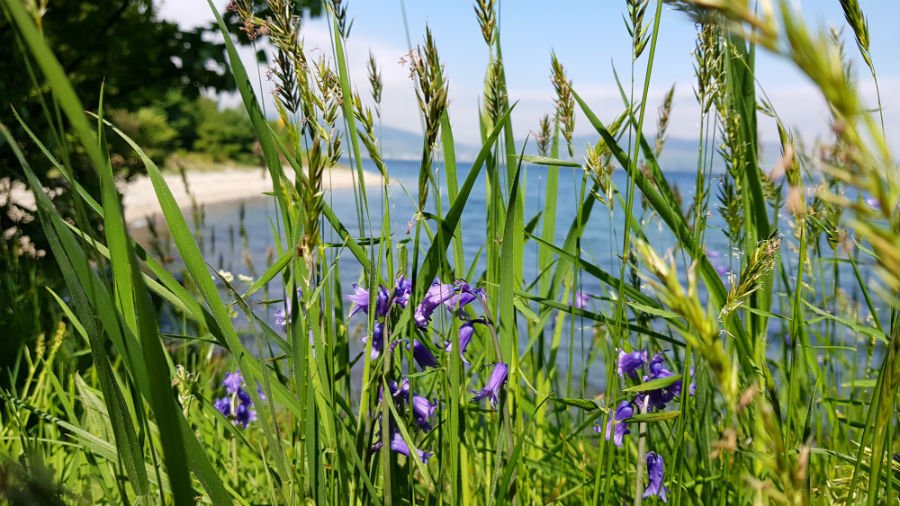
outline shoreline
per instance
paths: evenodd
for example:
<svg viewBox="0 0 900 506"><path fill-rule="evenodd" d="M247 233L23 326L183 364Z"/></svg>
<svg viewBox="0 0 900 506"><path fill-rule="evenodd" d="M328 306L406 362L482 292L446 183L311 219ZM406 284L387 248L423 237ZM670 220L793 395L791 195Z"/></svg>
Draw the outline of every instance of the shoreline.
<svg viewBox="0 0 900 506"><path fill-rule="evenodd" d="M261 167L248 168L228 166L212 171L186 171L187 189L180 173L170 172L162 174L183 214L195 204L201 206L242 201L265 196L264 193L272 191L271 179L266 169ZM148 218L160 217L162 213L149 177L142 175L120 186L124 210L125 220L129 228L142 228L146 226ZM355 172L351 169L341 166L326 169L323 179L323 190L327 191L331 190L352 188L357 179ZM380 181L380 175L365 171L364 178L367 185Z"/></svg>
<svg viewBox="0 0 900 506"><path fill-rule="evenodd" d="M201 206L242 201L265 196L266 192L272 192L271 178L264 167L224 166L214 170L186 170L187 188L180 172L163 172L163 177L183 214L195 204ZM140 229L146 227L148 219L160 217L163 213L148 175L141 175L128 182L118 182L118 189L121 194L125 221L129 229ZM352 188L357 180L357 174L351 169L341 165L326 170L323 179L323 191ZM6 180L2 193L22 208L32 211L36 210L34 197L29 188L17 180L11 184ZM381 181L380 174L366 171L363 176L366 186Z"/></svg>

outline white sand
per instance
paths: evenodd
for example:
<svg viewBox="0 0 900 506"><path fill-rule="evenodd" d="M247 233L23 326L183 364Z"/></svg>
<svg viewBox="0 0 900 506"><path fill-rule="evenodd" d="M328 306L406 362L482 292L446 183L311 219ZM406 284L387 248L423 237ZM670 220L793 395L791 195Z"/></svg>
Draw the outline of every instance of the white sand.
<svg viewBox="0 0 900 506"><path fill-rule="evenodd" d="M240 201L262 196L273 191L268 171L263 169L246 169L226 168L221 170L206 172L187 172L189 190L199 206L225 202ZM162 214L151 182L147 176L140 176L120 188L123 194L123 202L126 222L131 226L139 227L143 224L146 217ZM326 171L323 180L323 186L326 191L336 189L351 188L357 179L356 172L346 168L337 167ZM163 176L182 212L190 209L192 202L179 173L167 173ZM367 185L380 182L380 175L366 171L364 179ZM290 176L293 171L286 171Z"/></svg>
<svg viewBox="0 0 900 506"><path fill-rule="evenodd" d="M185 212L192 206L191 195L196 200L197 205L205 205L233 201L240 201L263 196L267 192L272 192L271 180L266 170L260 169L230 168L226 167L220 170L187 172L188 185L191 192L190 196L179 173L164 173L164 178L180 208ZM132 227L145 226L147 217L160 215L162 212L151 182L147 176L140 176L129 182L121 184L119 189L122 194L126 221ZM8 180L0 181L0 200L5 201L6 197L28 210L34 210L34 197L28 188L18 181L12 184ZM348 168L337 167L326 171L323 180L323 186L326 191L336 189L351 188L357 179L356 173ZM364 179L367 185L379 183L381 179L377 173L366 172Z"/></svg>

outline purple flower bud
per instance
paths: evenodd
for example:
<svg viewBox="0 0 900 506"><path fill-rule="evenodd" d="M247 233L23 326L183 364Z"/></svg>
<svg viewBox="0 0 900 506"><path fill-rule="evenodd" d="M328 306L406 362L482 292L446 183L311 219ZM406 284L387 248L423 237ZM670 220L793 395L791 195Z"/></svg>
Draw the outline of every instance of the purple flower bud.
<svg viewBox="0 0 900 506"><path fill-rule="evenodd" d="M424 369L430 367L437 367L438 363L435 357L429 349L423 344L417 340L413 340L413 357L419 366Z"/></svg>
<svg viewBox="0 0 900 506"><path fill-rule="evenodd" d="M290 320L292 311L291 298L287 297L284 302L284 304L275 310L275 324L278 329L282 331L285 331ZM296 291L298 299L302 299L302 290L298 288Z"/></svg>
<svg viewBox="0 0 900 506"><path fill-rule="evenodd" d="M257 416L256 411L251 408L252 404L247 404L241 403L237 405L234 418L236 423L239 424L246 429L250 423L256 420Z"/></svg>
<svg viewBox="0 0 900 506"><path fill-rule="evenodd" d="M399 432L394 432L390 443L390 447L392 451L405 455L409 458L410 454L410 449ZM432 453L416 449L416 451L423 462L427 463L427 461L432 455Z"/></svg>
<svg viewBox="0 0 900 506"><path fill-rule="evenodd" d="M408 378L403 378L399 384L395 381L389 381L388 386L392 397L396 400L407 400L409 397L410 386ZM381 402L383 398L383 388L380 384L378 395L378 401Z"/></svg>
<svg viewBox="0 0 900 506"><path fill-rule="evenodd" d="M431 320L431 316L436 308L454 295L454 289L453 285L447 284L442 284L439 280L435 280L425 295L424 299L415 310L414 319L417 325L422 328L427 327Z"/></svg>
<svg viewBox="0 0 900 506"><path fill-rule="evenodd" d="M618 405L614 413L609 416L606 426L605 437L607 442L614 433L614 444L618 447L622 447L624 435L631 433L626 421L634 415L634 409L631 401L623 400ZM596 425L595 431L599 432L600 427Z"/></svg>
<svg viewBox="0 0 900 506"><path fill-rule="evenodd" d="M214 401L214 405L215 409L219 411L223 416L229 417L231 410L231 400L227 397L222 397Z"/></svg>
<svg viewBox="0 0 900 506"><path fill-rule="evenodd" d="M433 415L437 408L437 403L432 404L427 398L417 395L413 395L412 400L412 407L416 422L423 431L430 431L432 427L429 421L430 417Z"/></svg>
<svg viewBox="0 0 900 506"><path fill-rule="evenodd" d="M373 336L372 342L371 359L376 360L383 350L384 346L384 325L379 322L375 322L373 328L372 336ZM364 337L362 341L365 345L368 337Z"/></svg>
<svg viewBox="0 0 900 506"><path fill-rule="evenodd" d="M618 374L623 377L627 374L633 377L637 377L637 370L643 366L647 362L648 356L646 351L640 350L629 353L624 352L624 350L620 350L618 360Z"/></svg>
<svg viewBox="0 0 900 506"><path fill-rule="evenodd" d="M474 334L474 324L479 323L484 324L484 320L479 319L468 321L461 325L459 329L460 355L464 363L468 365L469 363L464 354ZM451 341L445 345L445 350L448 354L452 351L453 345L453 341Z"/></svg>
<svg viewBox="0 0 900 506"><path fill-rule="evenodd" d="M236 394L241 388L244 382L241 372L237 370L233 372L226 373L225 377L222 382L222 385L225 387L228 394Z"/></svg>
<svg viewBox="0 0 900 506"><path fill-rule="evenodd" d="M586 291L576 290L573 303L574 307L578 309L582 309L586 307L591 301L591 297Z"/></svg>
<svg viewBox="0 0 900 506"><path fill-rule="evenodd" d="M646 454L645 458L649 483L643 494L643 498L657 496L665 503L667 499L666 495L669 490L663 483L664 475L664 459L655 452L651 451Z"/></svg>
<svg viewBox="0 0 900 506"><path fill-rule="evenodd" d="M394 303L403 308L407 306L412 289L412 283L404 276L402 275L397 278L393 294Z"/></svg>
<svg viewBox="0 0 900 506"><path fill-rule="evenodd" d="M286 331L288 321L290 317L290 302L286 302L284 306L278 308L275 312L275 324L277 328L281 331Z"/></svg>
<svg viewBox="0 0 900 506"><path fill-rule="evenodd" d="M507 380L508 372L508 366L504 363L500 362L495 365L487 384L479 391L472 391L476 394L473 398L473 403L485 398L489 399L492 407L496 409L499 394L502 387Z"/></svg>
<svg viewBox="0 0 900 506"><path fill-rule="evenodd" d="M390 381L389 386L392 397L395 398L408 399L410 390L410 383L408 378L403 378L399 384L399 385L394 381Z"/></svg>

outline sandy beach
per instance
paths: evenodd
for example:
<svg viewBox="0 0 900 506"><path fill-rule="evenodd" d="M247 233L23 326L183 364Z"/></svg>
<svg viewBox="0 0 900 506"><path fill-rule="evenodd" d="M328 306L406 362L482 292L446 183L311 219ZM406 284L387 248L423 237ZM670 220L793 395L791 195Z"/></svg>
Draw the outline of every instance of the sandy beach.
<svg viewBox="0 0 900 506"><path fill-rule="evenodd" d="M272 192L271 178L265 169L227 168L218 171L187 172L187 189L179 173L165 173L164 177L182 211L191 208L191 194L199 206L232 201L239 201L262 196L267 192ZM151 182L147 176L141 176L119 187L122 192L126 223L133 227L141 227L147 217L162 214ZM336 167L326 171L323 182L324 190L351 188L357 177L354 171L344 167ZM380 175L366 171L365 180L367 185L380 182Z"/></svg>
<svg viewBox="0 0 900 506"><path fill-rule="evenodd" d="M180 174L171 172L164 173L164 178L183 213L191 207L193 198L199 206L225 202L245 200L262 196L267 192L272 192L271 179L266 171L260 168L225 167L212 171L187 171L187 189ZM130 181L119 185L119 189L123 196L125 218L130 227L139 228L146 224L146 218L162 214L150 179L146 176L140 176ZM352 170L344 167L336 167L326 171L323 184L325 190L351 188L357 176ZM15 182L10 189L8 180L2 193L8 193L12 201L29 210L34 210L34 198L30 191L19 182ZM365 181L367 185L380 182L380 174L365 172Z"/></svg>

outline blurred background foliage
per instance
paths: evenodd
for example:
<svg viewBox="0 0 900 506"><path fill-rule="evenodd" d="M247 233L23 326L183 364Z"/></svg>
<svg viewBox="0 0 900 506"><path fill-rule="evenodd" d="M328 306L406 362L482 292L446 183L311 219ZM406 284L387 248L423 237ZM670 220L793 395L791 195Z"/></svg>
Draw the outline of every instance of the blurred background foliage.
<svg viewBox="0 0 900 506"><path fill-rule="evenodd" d="M235 83L228 68L221 36L213 25L184 30L175 23L160 19L153 0L95 0L88 2L37 0L25 3L40 19L40 30L85 105L97 111L102 91L104 114L143 147L156 162L165 167L171 159L207 162L257 164L252 126L242 108L221 108L216 99L235 90ZM0 137L0 299L0 331L6 352L0 355L0 370L10 367L24 344L52 331L59 317L45 287L60 288L62 282L40 226L28 209L7 197L8 190L24 180L23 172L9 145ZM6 15L0 15L0 121L12 131L33 170L44 181L63 215L73 216L66 181L29 138L16 113L58 160L68 161L79 182L91 193L99 197L99 183L82 153L65 148L76 144L63 142L68 127L54 108L43 77L22 46L20 36ZM142 171L142 164L119 138L109 139L111 159L118 176L128 179ZM322 12L322 0L295 1L296 14L318 17ZM225 13L232 31L243 43L249 43L235 15ZM260 15L265 15L265 2L257 2ZM1 377L0 387L11 378Z"/></svg>

